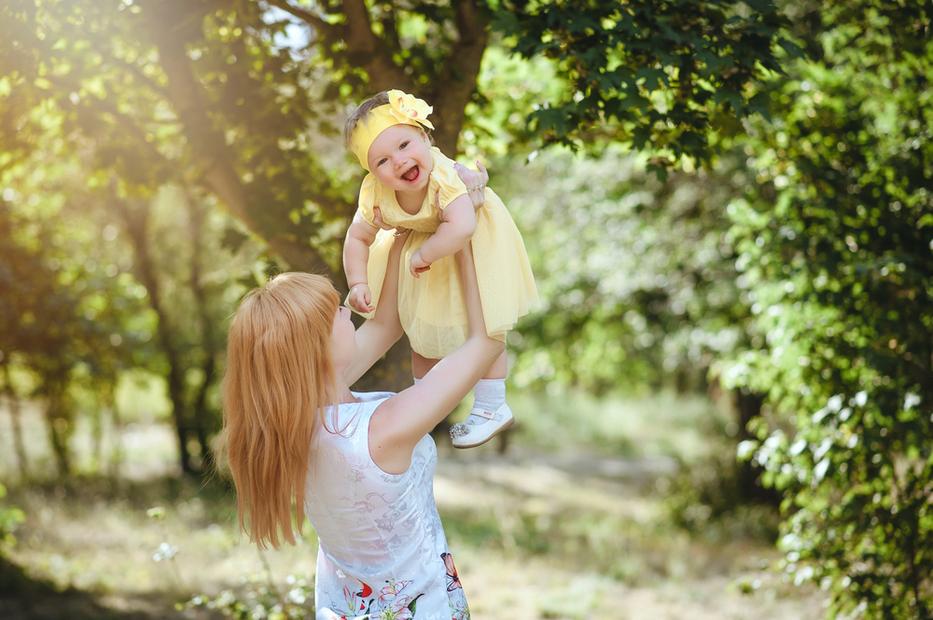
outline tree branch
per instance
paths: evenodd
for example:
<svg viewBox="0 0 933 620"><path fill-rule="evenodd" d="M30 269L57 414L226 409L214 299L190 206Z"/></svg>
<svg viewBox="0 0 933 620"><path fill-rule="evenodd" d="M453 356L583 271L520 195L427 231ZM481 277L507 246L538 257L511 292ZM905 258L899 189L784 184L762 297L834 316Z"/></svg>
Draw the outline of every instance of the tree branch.
<svg viewBox="0 0 933 620"><path fill-rule="evenodd" d="M152 37L159 54L160 63L168 78L166 87L172 104L185 129L187 140L203 171L203 177L213 192L224 202L231 213L252 231L269 244L271 250L282 258L291 268L335 275L327 262L314 247L280 231L267 229L255 216L250 206L247 192L233 164L234 159L220 131L216 129L208 113L202 84L196 79L185 50L186 41L178 36L177 24L191 19L185 12L187 5L176 3L171 5L161 4L153 13L154 18L150 20Z"/></svg>
<svg viewBox="0 0 933 620"><path fill-rule="evenodd" d="M312 29L321 33L326 39L331 40L339 38L341 33L341 28L324 20L321 16L307 9L293 5L286 0L266 0L267 4L286 12L308 24Z"/></svg>
<svg viewBox="0 0 933 620"><path fill-rule="evenodd" d="M394 11L385 11L383 18L379 20L385 34L385 43L393 53L400 50L401 46L397 28L397 24Z"/></svg>
<svg viewBox="0 0 933 620"><path fill-rule="evenodd" d="M363 0L343 0L343 8L347 20L344 29L344 36L347 46L346 58L350 63L363 67L369 76L372 92L395 88L412 91L413 81L394 63L391 46L379 38L372 30L369 12Z"/></svg>

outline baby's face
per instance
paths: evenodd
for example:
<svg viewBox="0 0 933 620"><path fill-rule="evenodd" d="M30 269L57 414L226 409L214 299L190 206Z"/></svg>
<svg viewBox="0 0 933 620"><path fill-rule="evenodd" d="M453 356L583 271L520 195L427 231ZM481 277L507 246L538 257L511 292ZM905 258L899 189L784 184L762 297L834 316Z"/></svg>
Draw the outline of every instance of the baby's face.
<svg viewBox="0 0 933 620"><path fill-rule="evenodd" d="M433 167L433 161L427 136L422 130L410 125L400 124L391 126L380 133L369 148L368 161L370 169L384 186L398 192L417 192L427 187L430 173Z"/></svg>

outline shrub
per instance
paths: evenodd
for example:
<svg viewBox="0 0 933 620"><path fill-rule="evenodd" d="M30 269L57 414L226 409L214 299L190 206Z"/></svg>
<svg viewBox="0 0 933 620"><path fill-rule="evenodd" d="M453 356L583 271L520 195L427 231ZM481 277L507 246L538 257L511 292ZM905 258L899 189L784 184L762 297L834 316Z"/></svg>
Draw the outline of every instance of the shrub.
<svg viewBox="0 0 933 620"><path fill-rule="evenodd" d="M933 434L933 207L930 172L933 155L930 83L933 76L933 38L929 37L930 6L863 1L841 4L821 14L818 61L796 63L773 93L776 120L759 125L746 150L754 154L760 185L747 200L730 205L733 239L739 252L740 281L754 314L752 330L764 339L761 347L738 356L723 374L733 382L767 393L772 417L758 420L756 440L739 449L766 469L765 482L785 492L781 545L788 570L798 583L813 578L833 593L831 613L884 618L928 617L932 610L933 538L931 438Z"/></svg>

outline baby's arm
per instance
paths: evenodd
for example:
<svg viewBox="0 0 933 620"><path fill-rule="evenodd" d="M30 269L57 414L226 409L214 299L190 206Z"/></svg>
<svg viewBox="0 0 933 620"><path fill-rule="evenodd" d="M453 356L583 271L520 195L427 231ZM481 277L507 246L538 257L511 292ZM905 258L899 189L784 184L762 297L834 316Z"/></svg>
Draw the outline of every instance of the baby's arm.
<svg viewBox="0 0 933 620"><path fill-rule="evenodd" d="M452 255L463 248L471 238L476 228L477 220L473 204L468 195L464 194L453 200L441 213L441 222L434 234L422 244L420 248L414 252L411 258L410 270L415 277L422 272L428 270L431 263L443 257Z"/></svg>
<svg viewBox="0 0 933 620"><path fill-rule="evenodd" d="M349 303L358 312L371 312L373 309L371 305L371 293L368 286L367 271L367 266L369 255L369 248L375 239L378 228L365 220L358 210L346 234L343 252L343 263L349 291Z"/></svg>

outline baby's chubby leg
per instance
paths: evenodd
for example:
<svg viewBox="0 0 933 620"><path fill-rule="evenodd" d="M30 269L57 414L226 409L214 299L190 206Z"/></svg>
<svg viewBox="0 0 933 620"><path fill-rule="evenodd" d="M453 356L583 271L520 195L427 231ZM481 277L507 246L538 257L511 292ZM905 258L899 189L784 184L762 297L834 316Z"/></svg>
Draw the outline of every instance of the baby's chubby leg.
<svg viewBox="0 0 933 620"><path fill-rule="evenodd" d="M411 360L412 372L415 382L419 380L439 362L439 359L428 358L421 355L414 351L411 351Z"/></svg>
<svg viewBox="0 0 933 620"><path fill-rule="evenodd" d="M508 377L508 361L507 352L505 350L496 360L485 375L484 374L483 380L504 379Z"/></svg>

